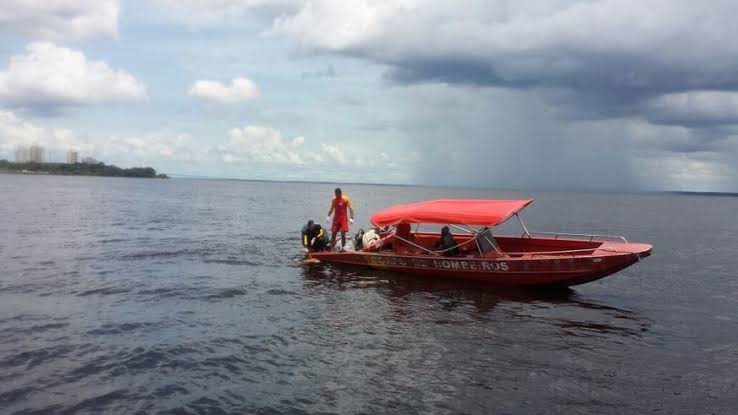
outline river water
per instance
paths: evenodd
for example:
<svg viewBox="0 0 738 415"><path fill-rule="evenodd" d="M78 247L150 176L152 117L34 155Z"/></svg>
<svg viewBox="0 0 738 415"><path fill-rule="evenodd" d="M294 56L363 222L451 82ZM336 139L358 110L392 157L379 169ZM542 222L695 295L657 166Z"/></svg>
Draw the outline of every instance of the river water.
<svg viewBox="0 0 738 415"><path fill-rule="evenodd" d="M299 262L299 229L309 217L323 222L334 185L216 180L168 180L0 175L0 413L252 413L256 414L353 413L441 414L620 413L735 414L738 402L738 198L647 194L551 193L390 186L344 185L344 193L353 198L358 223L366 223L371 212L391 204L441 197L536 198L524 215L531 229L619 234L655 245L653 256L613 276L563 292L534 292L447 281L426 280L386 272L328 266L302 267Z"/></svg>

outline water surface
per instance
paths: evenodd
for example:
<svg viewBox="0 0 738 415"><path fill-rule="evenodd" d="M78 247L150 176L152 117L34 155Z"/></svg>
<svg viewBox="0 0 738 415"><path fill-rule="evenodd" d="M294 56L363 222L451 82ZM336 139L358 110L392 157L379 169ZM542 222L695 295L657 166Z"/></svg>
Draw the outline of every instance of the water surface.
<svg viewBox="0 0 738 415"><path fill-rule="evenodd" d="M167 180L0 175L0 412L5 413L348 413L511 413L734 413L738 405L738 198L653 194L588 194L350 185L342 186L354 202L358 223L366 223L369 213L391 204L439 197L536 198L524 215L531 229L619 234L655 245L654 256L612 277L559 293L506 290L475 284L427 280L386 272L328 266L306 268L298 265L299 229L308 218L323 220L334 185L177 179Z"/></svg>

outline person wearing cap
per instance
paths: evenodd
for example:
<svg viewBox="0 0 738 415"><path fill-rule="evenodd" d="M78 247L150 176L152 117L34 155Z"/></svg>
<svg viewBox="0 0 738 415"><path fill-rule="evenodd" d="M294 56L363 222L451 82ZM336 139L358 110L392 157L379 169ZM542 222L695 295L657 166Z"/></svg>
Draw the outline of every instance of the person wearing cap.
<svg viewBox="0 0 738 415"><path fill-rule="evenodd" d="M354 211L350 199L346 196L342 194L342 190L340 188L336 188L333 197L326 221L329 221L331 214L334 214L331 229L332 232L330 246L331 252L335 246L337 233L341 232L342 247L346 247L346 234L349 230L349 224L353 224L354 216ZM347 209L350 213L350 218L347 214Z"/></svg>
<svg viewBox="0 0 738 415"><path fill-rule="evenodd" d="M308 252L320 251L327 249L329 241L325 231L320 224L315 224L313 220L309 220L302 230L302 244Z"/></svg>

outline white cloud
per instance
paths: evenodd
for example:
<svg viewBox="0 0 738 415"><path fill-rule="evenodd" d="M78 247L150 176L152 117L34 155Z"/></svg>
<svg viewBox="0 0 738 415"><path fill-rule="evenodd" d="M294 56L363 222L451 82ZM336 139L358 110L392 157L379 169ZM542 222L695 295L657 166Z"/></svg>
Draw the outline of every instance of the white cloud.
<svg viewBox="0 0 738 415"><path fill-rule="evenodd" d="M224 154L229 157L224 161L252 161L266 163L301 165L306 163L306 156L298 151L305 140L297 138L288 143L282 136L280 132L270 127L252 125L241 128L235 128L229 131L230 140L227 145L220 147Z"/></svg>
<svg viewBox="0 0 738 415"><path fill-rule="evenodd" d="M79 151L91 151L92 146L75 135L73 131L66 129L54 128L50 129L36 125L19 117L15 113L8 111L0 111L0 158L4 157L11 157L13 151L19 146L28 146L34 144L42 145L48 150L58 152L63 152L71 149L75 149Z"/></svg>
<svg viewBox="0 0 738 415"><path fill-rule="evenodd" d="M348 167L364 168L397 167L397 163L386 154L365 154L361 148L344 143L339 144L321 143L317 145L310 144L301 135L290 140L283 137L281 132L271 127L250 125L242 128L235 128L229 131L229 143L216 147L223 161L231 163L246 163L253 162L274 165L329 168L333 171L344 170ZM399 157L408 169L408 164L417 162L417 153L404 157Z"/></svg>
<svg viewBox="0 0 738 415"><path fill-rule="evenodd" d="M321 147L323 153L331 163L335 163L341 166L347 166L349 163L349 159L343 151L337 145L322 144Z"/></svg>
<svg viewBox="0 0 738 415"><path fill-rule="evenodd" d="M359 148L346 144L328 144L322 143L311 146L302 135L288 140L276 129L266 126L249 126L231 129L226 140L219 143L207 143L197 140L188 134L179 132L158 132L104 135L99 133L80 135L68 129L46 127L32 123L9 111L0 111L0 159L5 158L12 160L16 147L38 144L46 148L48 161L62 162L66 151L72 149L78 150L80 157L91 156L108 164L114 164L122 167L149 166L171 173L204 174L225 177L319 180L360 180L366 177L386 177L405 182L409 165L397 166L387 154L366 155Z"/></svg>
<svg viewBox="0 0 738 415"><path fill-rule="evenodd" d="M95 155L101 159L121 162L131 165L139 165L143 163L152 163L175 160L193 163L207 162L212 156L208 154L209 148L201 146L188 134L183 133L158 132L151 133L128 135L114 135L95 146Z"/></svg>
<svg viewBox="0 0 738 415"><path fill-rule="evenodd" d="M264 13L268 15L279 14L294 10L303 1L299 0L149 0L156 10L165 12L167 18L184 22L191 25L216 25L228 20L238 19L250 12Z"/></svg>
<svg viewBox="0 0 738 415"><path fill-rule="evenodd" d="M275 30L294 36L306 47L322 50L350 52L388 62L437 57L448 57L493 63L508 77L552 76L561 71L582 71L577 55L603 53L614 56L622 53L692 66L698 64L691 61L695 54L717 58L725 62L736 56L737 48L724 42L716 42L738 32L733 25L716 27L716 22L727 22L738 8L734 2L717 0L709 9L688 0L657 0L645 3L637 0L563 0L547 2L536 0L468 0L462 5L432 0L379 1L371 0L306 0L298 13L283 16L275 21ZM672 48L663 42L680 39L680 48ZM598 71L613 71L623 69L601 67ZM622 73L623 82L633 74ZM700 50L691 50L692 46L702 46ZM523 71L516 74L505 69Z"/></svg>
<svg viewBox="0 0 738 415"><path fill-rule="evenodd" d="M76 132L69 129L44 127L23 119L11 111L0 111L0 158L12 159L14 150L19 146L41 145L46 149L48 161L63 162L65 152L72 149L78 151L81 157L91 156L107 163L131 166L173 160L195 162L208 161L208 149L197 146L189 135L178 133L154 133L126 135L115 135L93 139L80 137Z"/></svg>
<svg viewBox="0 0 738 415"><path fill-rule="evenodd" d="M27 54L11 56L8 66L0 72L0 104L10 107L23 109L39 113L54 112L70 107L95 104L139 101L146 98L146 90L143 83L124 71L111 69L106 62L88 60L82 52L58 46L52 43L35 42L27 45Z"/></svg>
<svg viewBox="0 0 738 415"><path fill-rule="evenodd" d="M246 78L234 78L229 85L225 85L217 81L203 80L196 81L191 87L188 93L192 96L211 102L222 104L234 104L247 101L255 98L259 96L259 90L254 82Z"/></svg>
<svg viewBox="0 0 738 415"><path fill-rule="evenodd" d="M305 138L301 136L297 137L296 137L290 142L290 146L293 147L298 147L304 144L305 142Z"/></svg>
<svg viewBox="0 0 738 415"><path fill-rule="evenodd" d="M34 141L38 140L46 135L46 131L42 128L23 120L11 111L0 111L0 140L6 151L12 146L17 145L29 145Z"/></svg>
<svg viewBox="0 0 738 415"><path fill-rule="evenodd" d="M118 0L3 0L0 10L0 31L12 31L27 35L36 40L51 40L55 41L74 40L98 36L117 36L119 11L120 7Z"/></svg>

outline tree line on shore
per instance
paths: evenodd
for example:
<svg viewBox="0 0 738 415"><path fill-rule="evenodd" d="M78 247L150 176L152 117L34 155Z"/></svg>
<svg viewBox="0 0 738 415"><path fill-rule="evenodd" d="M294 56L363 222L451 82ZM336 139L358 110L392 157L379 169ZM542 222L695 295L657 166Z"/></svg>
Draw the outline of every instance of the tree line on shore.
<svg viewBox="0 0 738 415"><path fill-rule="evenodd" d="M55 175L77 175L96 176L119 177L150 178L167 178L166 174L157 174L156 170L151 167L144 167L122 168L112 165L107 165L101 162L97 163L39 163L35 162L17 163L11 162L4 159L0 161L0 171L21 173L26 172L39 173L43 173Z"/></svg>

